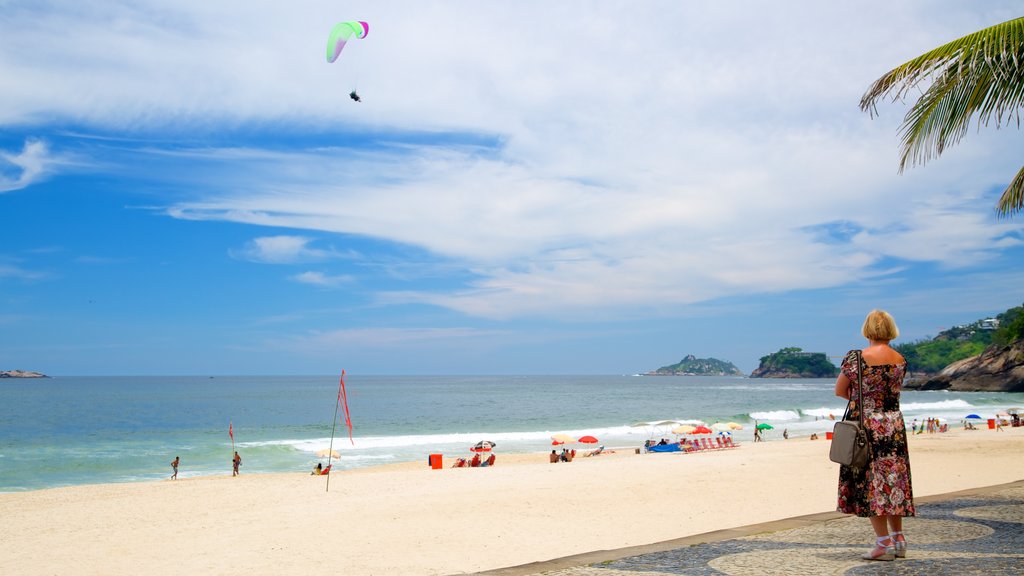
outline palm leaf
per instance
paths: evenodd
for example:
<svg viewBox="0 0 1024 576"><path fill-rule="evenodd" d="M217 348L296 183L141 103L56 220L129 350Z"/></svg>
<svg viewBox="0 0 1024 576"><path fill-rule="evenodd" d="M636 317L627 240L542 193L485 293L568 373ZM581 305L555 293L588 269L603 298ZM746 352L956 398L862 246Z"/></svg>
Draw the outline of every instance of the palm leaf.
<svg viewBox="0 0 1024 576"><path fill-rule="evenodd" d="M1015 122L1019 128L1024 99L1024 18L1018 18L979 31L948 43L919 56L890 71L874 82L861 99L860 108L876 116L878 101L889 95L893 101L901 101L912 91L920 91L921 95L906 115L900 131L903 146L900 164L901 173L908 164L922 164L939 155L949 146L957 143L967 133L973 117L977 117L977 127L994 123L997 128ZM1022 210L1021 190L1024 185L1024 173L1019 173L1000 201L998 209L1003 215Z"/></svg>
<svg viewBox="0 0 1024 576"><path fill-rule="evenodd" d="M1022 168L1001 196L997 206L997 213L1001 216L1007 216L1020 211L1024 208L1024 168Z"/></svg>

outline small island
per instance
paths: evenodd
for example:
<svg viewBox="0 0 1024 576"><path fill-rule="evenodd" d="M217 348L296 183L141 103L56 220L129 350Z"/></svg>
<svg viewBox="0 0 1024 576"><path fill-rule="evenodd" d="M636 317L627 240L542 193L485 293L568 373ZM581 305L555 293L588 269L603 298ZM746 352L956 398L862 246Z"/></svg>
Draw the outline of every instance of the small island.
<svg viewBox="0 0 1024 576"><path fill-rule="evenodd" d="M713 358L697 358L693 355L687 355L684 359L675 364L662 367L656 370L645 373L644 376L744 376L743 372L730 362L720 360Z"/></svg>
<svg viewBox="0 0 1024 576"><path fill-rule="evenodd" d="M826 354L820 353L804 352L801 348L793 347L787 347L761 358L759 367L751 373L750 378L829 378L837 376L839 370L828 358Z"/></svg>
<svg viewBox="0 0 1024 576"><path fill-rule="evenodd" d="M37 372L17 370L4 370L0 372L0 378L49 378L47 375Z"/></svg>

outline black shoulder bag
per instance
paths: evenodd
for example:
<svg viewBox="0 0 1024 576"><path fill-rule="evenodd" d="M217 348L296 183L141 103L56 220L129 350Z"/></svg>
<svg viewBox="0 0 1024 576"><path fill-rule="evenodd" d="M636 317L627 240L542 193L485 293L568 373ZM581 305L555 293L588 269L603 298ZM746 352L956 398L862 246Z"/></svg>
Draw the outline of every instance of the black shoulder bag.
<svg viewBox="0 0 1024 576"><path fill-rule="evenodd" d="M863 379L863 361L861 351L855 351L858 365L858 399L861 404L858 408L859 420L849 420L853 398L852 393L842 420L835 423L829 457L831 461L858 470L867 467L871 454L866 428L863 423L864 416L862 383Z"/></svg>

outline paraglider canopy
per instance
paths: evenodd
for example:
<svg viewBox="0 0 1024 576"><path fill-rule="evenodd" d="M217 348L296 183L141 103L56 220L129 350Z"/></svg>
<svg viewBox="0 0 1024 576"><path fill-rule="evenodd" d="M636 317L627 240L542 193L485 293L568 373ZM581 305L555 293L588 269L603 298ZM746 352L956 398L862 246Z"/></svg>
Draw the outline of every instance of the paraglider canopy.
<svg viewBox="0 0 1024 576"><path fill-rule="evenodd" d="M328 62L332 63L336 61L348 41L354 37L358 39L365 38L368 33L368 23L364 21L349 21L336 24L332 29L327 43L326 56Z"/></svg>

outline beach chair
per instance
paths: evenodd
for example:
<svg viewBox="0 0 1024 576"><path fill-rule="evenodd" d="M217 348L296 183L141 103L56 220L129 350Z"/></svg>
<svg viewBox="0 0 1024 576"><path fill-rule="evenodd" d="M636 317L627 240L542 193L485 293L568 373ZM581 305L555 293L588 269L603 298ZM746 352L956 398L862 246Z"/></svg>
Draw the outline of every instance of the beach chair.
<svg viewBox="0 0 1024 576"><path fill-rule="evenodd" d="M492 453L487 459L480 464L481 467L486 467L493 466L494 463L496 459L496 455Z"/></svg>
<svg viewBox="0 0 1024 576"><path fill-rule="evenodd" d="M717 449L722 449L726 448L726 447L722 438L723 437L716 437Z"/></svg>
<svg viewBox="0 0 1024 576"><path fill-rule="evenodd" d="M329 465L323 469L320 473L320 475L328 475L330 472L332 465Z"/></svg>

